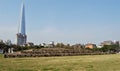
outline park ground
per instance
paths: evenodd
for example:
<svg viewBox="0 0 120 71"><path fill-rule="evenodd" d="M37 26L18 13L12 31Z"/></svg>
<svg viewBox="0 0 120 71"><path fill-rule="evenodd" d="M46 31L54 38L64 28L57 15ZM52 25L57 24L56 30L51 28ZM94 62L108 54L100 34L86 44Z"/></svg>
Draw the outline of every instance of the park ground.
<svg viewBox="0 0 120 71"><path fill-rule="evenodd" d="M55 57L44 57L28 58L4 58L3 55L0 55L0 71L120 71L120 54L112 54L110 55L94 55L78 56L71 56Z"/></svg>

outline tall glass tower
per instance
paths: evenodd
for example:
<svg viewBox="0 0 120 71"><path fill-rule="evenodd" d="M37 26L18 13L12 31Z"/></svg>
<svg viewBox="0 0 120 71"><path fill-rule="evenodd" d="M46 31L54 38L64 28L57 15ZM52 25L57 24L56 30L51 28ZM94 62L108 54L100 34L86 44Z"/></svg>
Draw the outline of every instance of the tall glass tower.
<svg viewBox="0 0 120 71"><path fill-rule="evenodd" d="M22 46L26 44L27 38L26 31L25 18L25 7L23 2L22 1L21 9L20 22L19 26L19 30L17 34L17 45Z"/></svg>

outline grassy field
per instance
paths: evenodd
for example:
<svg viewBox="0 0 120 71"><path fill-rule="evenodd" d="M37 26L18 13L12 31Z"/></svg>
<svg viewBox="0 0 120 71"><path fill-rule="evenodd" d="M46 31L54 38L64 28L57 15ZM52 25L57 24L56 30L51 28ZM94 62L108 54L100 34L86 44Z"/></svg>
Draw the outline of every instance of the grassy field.
<svg viewBox="0 0 120 71"><path fill-rule="evenodd" d="M3 55L0 55L0 71L120 71L120 54L116 54L112 55L102 55L86 56L72 56L56 57L48 57L32 58L7 58L3 58Z"/></svg>

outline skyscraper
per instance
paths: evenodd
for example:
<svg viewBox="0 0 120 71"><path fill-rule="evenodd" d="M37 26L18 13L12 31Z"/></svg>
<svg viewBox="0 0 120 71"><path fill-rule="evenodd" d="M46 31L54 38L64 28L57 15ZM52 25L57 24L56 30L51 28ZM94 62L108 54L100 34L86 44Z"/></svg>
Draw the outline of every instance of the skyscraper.
<svg viewBox="0 0 120 71"><path fill-rule="evenodd" d="M17 45L18 45L22 46L26 44L27 38L26 31L25 18L25 7L23 2L22 1L21 9L21 13L19 26L19 30L17 34Z"/></svg>

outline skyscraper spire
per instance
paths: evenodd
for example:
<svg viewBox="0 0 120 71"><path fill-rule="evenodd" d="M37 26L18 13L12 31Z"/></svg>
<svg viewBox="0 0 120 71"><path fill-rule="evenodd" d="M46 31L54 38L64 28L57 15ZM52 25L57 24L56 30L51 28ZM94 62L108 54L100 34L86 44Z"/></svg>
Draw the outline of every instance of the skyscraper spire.
<svg viewBox="0 0 120 71"><path fill-rule="evenodd" d="M20 33L24 35L26 34L26 30L25 26L26 28L25 21L25 9L24 2L22 2L21 7L21 12L20 21L19 32L17 33Z"/></svg>
<svg viewBox="0 0 120 71"><path fill-rule="evenodd" d="M22 2L21 7L21 13L19 26L19 30L17 34L17 45L18 45L22 46L26 44L27 37L26 32L26 27L25 23L26 25L25 20L25 9L24 2Z"/></svg>

